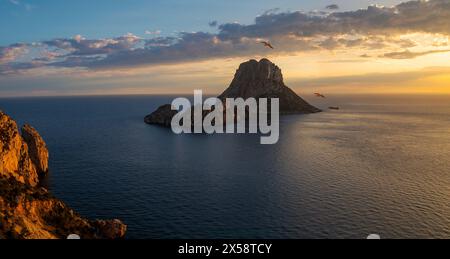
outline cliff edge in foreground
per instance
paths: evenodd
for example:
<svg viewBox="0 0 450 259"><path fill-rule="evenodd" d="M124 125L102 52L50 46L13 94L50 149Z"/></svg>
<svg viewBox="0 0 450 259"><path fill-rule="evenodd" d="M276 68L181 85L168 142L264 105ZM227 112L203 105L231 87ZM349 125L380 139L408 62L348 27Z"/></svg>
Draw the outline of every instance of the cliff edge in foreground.
<svg viewBox="0 0 450 259"><path fill-rule="evenodd" d="M27 124L23 127L20 134L16 122L0 110L0 239L64 239L71 234L76 234L85 239L109 239L124 238L126 231L126 226L119 220L101 220L91 221L83 218L71 209L63 202L52 196L49 191L40 185L40 180L48 173L48 151L44 141L36 130Z"/></svg>

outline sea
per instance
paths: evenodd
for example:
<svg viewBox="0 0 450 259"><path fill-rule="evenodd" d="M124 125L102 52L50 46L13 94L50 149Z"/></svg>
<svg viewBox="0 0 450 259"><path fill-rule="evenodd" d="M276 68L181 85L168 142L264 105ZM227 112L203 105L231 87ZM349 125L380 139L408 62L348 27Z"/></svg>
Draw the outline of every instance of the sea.
<svg viewBox="0 0 450 259"><path fill-rule="evenodd" d="M0 108L20 124L29 123L39 131L47 143L50 153L50 173L45 182L55 196L61 199L83 216L92 219L120 219L128 225L127 239L316 239L366 238L370 234L377 234L384 238L450 238L450 96L424 95L331 95L324 99L311 96L306 99L325 111L317 114L282 116L280 122L280 139L276 145L260 145L260 136L251 134L227 135L176 135L169 129L144 124L144 117L163 104L170 103L175 96L107 96L0 98ZM329 110L328 106L338 106L341 110Z"/></svg>

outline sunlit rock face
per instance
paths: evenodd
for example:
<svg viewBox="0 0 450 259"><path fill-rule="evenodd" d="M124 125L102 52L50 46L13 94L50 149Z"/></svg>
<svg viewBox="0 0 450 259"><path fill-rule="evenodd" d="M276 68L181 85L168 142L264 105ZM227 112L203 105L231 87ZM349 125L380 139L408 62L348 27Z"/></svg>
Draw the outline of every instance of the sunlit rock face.
<svg viewBox="0 0 450 259"><path fill-rule="evenodd" d="M61 201L52 196L47 189L40 186L39 179L48 172L48 159L49 155L44 140L33 127L26 125L22 128L22 137L20 134L16 122L0 110L0 239L10 238L15 239L64 239L71 234L76 234L85 239L109 239L124 238L127 226L119 220L100 220L92 221L83 218Z"/></svg>
<svg viewBox="0 0 450 259"><path fill-rule="evenodd" d="M32 186L36 186L39 181L36 167L30 157L27 143L25 142L19 132L16 122L4 113L0 111L0 176L3 178L12 178L18 182Z"/></svg>
<svg viewBox="0 0 450 259"><path fill-rule="evenodd" d="M48 172L48 164L49 154L48 150L44 141L40 135L32 126L28 125L24 125L22 128L22 136L25 142L27 143L30 157L38 173L38 175L42 176Z"/></svg>

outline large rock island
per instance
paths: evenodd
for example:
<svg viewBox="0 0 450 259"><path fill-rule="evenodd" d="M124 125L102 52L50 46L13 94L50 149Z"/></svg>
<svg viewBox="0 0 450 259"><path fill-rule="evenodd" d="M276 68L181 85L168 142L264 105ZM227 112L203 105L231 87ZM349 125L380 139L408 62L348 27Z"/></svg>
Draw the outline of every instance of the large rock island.
<svg viewBox="0 0 450 259"><path fill-rule="evenodd" d="M40 184L41 179L47 175L49 154L45 143L37 131L29 125L25 125L20 132L15 121L0 110L0 239L64 239L71 234L76 234L85 239L109 239L124 238L127 227L119 220L98 220L92 221L83 218L61 201L52 196L50 192Z"/></svg>
<svg viewBox="0 0 450 259"><path fill-rule="evenodd" d="M284 83L283 76L280 68L266 58L259 61L251 60L241 64L235 75L231 85L218 98L224 102L227 98L240 98L247 99L252 97L256 99L263 98L280 98L280 114L307 114L320 112L321 110L309 104L288 87ZM160 107L153 113L145 117L145 123L158 125L166 127L170 127L170 122L177 112L171 110L171 105L167 104Z"/></svg>

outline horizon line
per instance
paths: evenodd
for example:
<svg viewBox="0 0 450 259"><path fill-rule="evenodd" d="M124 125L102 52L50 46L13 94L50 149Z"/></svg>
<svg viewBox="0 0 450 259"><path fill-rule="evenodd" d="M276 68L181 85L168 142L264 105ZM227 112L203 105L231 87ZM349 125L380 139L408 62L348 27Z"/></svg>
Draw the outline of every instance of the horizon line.
<svg viewBox="0 0 450 259"><path fill-rule="evenodd" d="M194 90L190 93L156 93L134 94L72 94L63 95L65 94L57 95L20 95L0 96L0 99L9 99L32 98L56 98L79 97L121 97L152 96L179 96L194 95ZM342 92L340 93L327 93L327 96L391 96L450 96L450 92L444 92L440 93L434 92L417 92L413 93L393 92L392 93L386 92L368 92L364 93L346 92ZM300 94L296 92L300 97L309 96L313 97L314 92ZM212 97L220 95L220 94L203 94L203 96L210 96Z"/></svg>

